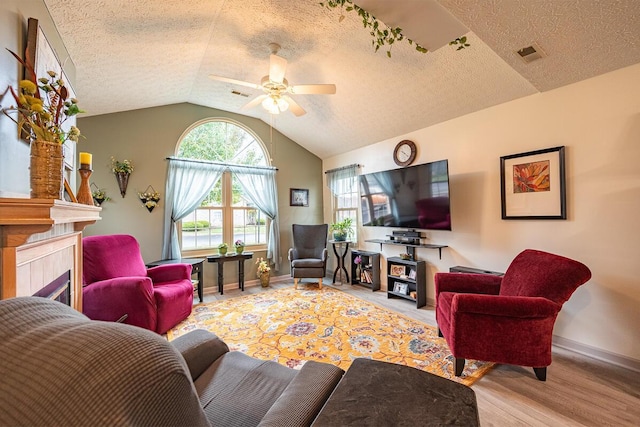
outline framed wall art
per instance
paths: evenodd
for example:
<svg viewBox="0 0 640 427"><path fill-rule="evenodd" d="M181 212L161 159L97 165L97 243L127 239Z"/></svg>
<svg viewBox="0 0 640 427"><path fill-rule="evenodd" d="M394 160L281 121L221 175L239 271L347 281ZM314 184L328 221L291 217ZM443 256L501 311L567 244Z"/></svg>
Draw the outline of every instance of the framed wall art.
<svg viewBox="0 0 640 427"><path fill-rule="evenodd" d="M302 189L290 188L290 206L299 206L308 207L309 197L309 189Z"/></svg>
<svg viewBox="0 0 640 427"><path fill-rule="evenodd" d="M566 219L565 146L551 148L500 157L502 219Z"/></svg>

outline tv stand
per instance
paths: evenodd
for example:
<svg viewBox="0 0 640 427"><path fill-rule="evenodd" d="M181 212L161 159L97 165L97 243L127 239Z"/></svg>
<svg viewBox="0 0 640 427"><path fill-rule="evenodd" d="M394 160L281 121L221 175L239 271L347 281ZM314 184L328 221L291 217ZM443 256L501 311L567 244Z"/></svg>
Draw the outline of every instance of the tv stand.
<svg viewBox="0 0 640 427"><path fill-rule="evenodd" d="M380 244L380 249L382 252L382 245L397 245L406 247L406 253L409 255L411 260L415 260L415 249L417 248L438 249L440 260L442 257L442 249L448 247L447 245L421 244L421 239L423 238L422 233L413 229L411 229L404 231L393 231L391 235L387 235L388 239L371 239L365 240L365 242L378 243Z"/></svg>

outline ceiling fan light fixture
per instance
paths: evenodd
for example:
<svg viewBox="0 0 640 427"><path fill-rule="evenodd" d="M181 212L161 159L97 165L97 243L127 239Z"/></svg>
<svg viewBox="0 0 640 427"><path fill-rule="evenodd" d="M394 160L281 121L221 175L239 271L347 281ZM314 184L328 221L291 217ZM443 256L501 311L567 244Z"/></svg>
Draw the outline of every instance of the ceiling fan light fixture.
<svg viewBox="0 0 640 427"><path fill-rule="evenodd" d="M278 114L287 110L289 107L288 103L280 97L273 95L275 96L270 96L266 98L262 101L262 105L269 113L274 114Z"/></svg>
<svg viewBox="0 0 640 427"><path fill-rule="evenodd" d="M278 109L279 107L280 112L284 112L285 111L289 108L289 104L283 99L279 97L277 101Z"/></svg>

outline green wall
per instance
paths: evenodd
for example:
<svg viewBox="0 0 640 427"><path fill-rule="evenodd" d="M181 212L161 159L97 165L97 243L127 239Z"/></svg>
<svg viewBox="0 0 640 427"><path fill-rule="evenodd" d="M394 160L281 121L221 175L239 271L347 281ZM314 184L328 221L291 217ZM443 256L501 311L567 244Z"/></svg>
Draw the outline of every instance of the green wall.
<svg viewBox="0 0 640 427"><path fill-rule="evenodd" d="M200 120L208 118L225 118L240 122L254 131L270 151L273 166L278 168L277 178L281 237L281 270L276 275L290 274L286 254L291 244L291 223L319 223L323 221L322 197L323 177L321 160L316 156L285 136L274 130L271 144L269 125L257 119L187 103L82 118L78 118L78 125L86 139L81 139L77 150L93 153L93 174L90 181L105 189L112 200L102 204L102 220L84 230L86 235L94 235L122 233L134 235L141 244L143 258L147 262L160 259L163 236L164 201L167 166L166 157L174 155L178 140L188 127ZM126 197L121 198L115 176L110 172L111 156L119 160L129 159L133 162L134 170L130 177ZM162 194L159 206L150 214L137 197L137 192L145 190L150 185ZM310 189L309 207L289 207L289 191L290 187ZM214 286L217 273L215 264L205 264L205 287ZM227 264L225 271L225 283L237 283L236 265ZM255 279L255 263L246 262L246 280ZM254 257L265 256L264 252L257 252Z"/></svg>

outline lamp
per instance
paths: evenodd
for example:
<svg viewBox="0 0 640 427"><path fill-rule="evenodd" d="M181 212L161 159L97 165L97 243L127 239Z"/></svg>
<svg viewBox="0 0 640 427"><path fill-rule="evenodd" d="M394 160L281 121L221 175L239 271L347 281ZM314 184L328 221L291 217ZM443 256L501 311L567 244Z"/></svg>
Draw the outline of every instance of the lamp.
<svg viewBox="0 0 640 427"><path fill-rule="evenodd" d="M270 95L262 101L262 106L271 114L278 114L285 111L289 108L289 104L278 94Z"/></svg>

